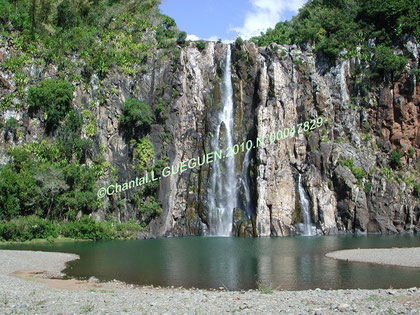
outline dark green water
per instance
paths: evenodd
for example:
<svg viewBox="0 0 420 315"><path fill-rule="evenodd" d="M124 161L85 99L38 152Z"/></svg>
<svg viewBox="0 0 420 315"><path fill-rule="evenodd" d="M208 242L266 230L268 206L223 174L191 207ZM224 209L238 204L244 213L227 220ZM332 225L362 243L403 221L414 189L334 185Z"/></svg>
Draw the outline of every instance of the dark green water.
<svg viewBox="0 0 420 315"><path fill-rule="evenodd" d="M328 252L341 249L366 248L420 247L420 236L396 235L394 236L332 236L269 238L252 239L199 237L128 241L78 242L34 245L2 245L1 249L18 249L66 252L79 254L81 259L69 263L65 271L67 275L83 279L94 276L102 280L117 279L128 283L161 286L177 286L203 288L217 288L224 286L230 290L250 289L257 288L259 284L276 289L298 290L319 288L330 289L359 288L363 289L384 288L406 288L420 286L420 273L418 269L402 267L389 267L368 264L337 261L323 256Z"/></svg>

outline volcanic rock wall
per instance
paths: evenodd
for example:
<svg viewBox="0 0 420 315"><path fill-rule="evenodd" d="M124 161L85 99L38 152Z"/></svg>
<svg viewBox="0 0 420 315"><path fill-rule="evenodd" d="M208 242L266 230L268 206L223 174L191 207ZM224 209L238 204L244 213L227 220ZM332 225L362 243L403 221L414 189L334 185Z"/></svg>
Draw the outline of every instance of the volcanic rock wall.
<svg viewBox="0 0 420 315"><path fill-rule="evenodd" d="M236 143L263 138L268 134L322 116L325 124L320 128L253 149L250 162L251 191L255 212L252 218L245 216L243 189L238 182L240 203L235 211L234 234L240 236L283 236L297 233L296 224L301 221L297 180L299 172L310 200L312 221L319 233L420 231L418 196L404 178L418 175L418 161L420 156L419 115L420 85L413 76L405 75L397 82L392 84L385 80L372 86L363 74L369 68L356 57L338 62L332 67L308 47L282 46L256 47L254 43L232 44L232 78L234 87L235 127ZM74 104L77 109L91 108L97 122L96 149L104 148L103 156L116 170L106 176L98 185L106 185L112 178L124 182L135 176L128 144L120 130L118 122L124 102L128 97L134 97L153 106L162 102L168 109L168 116L164 123L153 125L150 137L157 155L164 153L169 157L168 166L210 153L211 126L221 105L220 86L225 61L226 44L209 42L202 52L193 43L182 49L178 59L172 60L159 50L148 62L146 71L130 76L113 70L101 81L95 75L87 86L76 85ZM141 237L197 235L205 235L208 228L207 190L211 164L159 180L159 198L164 212L151 222ZM96 219L104 219L106 214L112 213L120 220L136 218L137 210L130 200L131 190L120 195L109 197L95 215ZM14 116L23 126L26 136L13 144L38 141L46 136L40 125L40 117L30 117L23 111L8 110L1 113L4 120ZM403 152L402 170L384 173L389 164L389 152L397 147ZM25 70L40 79L55 77L57 68L34 65ZM2 92L15 86L13 74L0 73ZM407 49L413 55L408 68L418 67L418 46L408 42ZM3 136L0 143L0 161L5 164L8 160ZM241 172L245 153L236 154L237 171ZM2 54L7 55L9 47L3 47ZM415 153L410 157L407 153L411 147ZM353 165L342 163L351 160Z"/></svg>

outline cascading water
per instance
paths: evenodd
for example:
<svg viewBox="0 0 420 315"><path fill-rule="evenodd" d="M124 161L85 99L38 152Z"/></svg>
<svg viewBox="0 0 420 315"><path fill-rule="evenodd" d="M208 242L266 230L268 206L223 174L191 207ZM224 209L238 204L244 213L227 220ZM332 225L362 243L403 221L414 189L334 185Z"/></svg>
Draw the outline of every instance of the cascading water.
<svg viewBox="0 0 420 315"><path fill-rule="evenodd" d="M251 185L249 175L249 167L251 159L251 150L248 150L245 155L244 159L243 164L242 178L241 178L244 189L246 202L246 213L249 219L253 214L254 210L253 212L251 197L251 193L250 189Z"/></svg>
<svg viewBox="0 0 420 315"><path fill-rule="evenodd" d="M208 195L209 215L209 223L210 235L221 236L230 236L232 231L233 213L234 209L237 205L237 176L234 156L230 157L226 157L223 161L218 159L213 163L210 178ZM217 118L217 124L215 132L211 140L211 144L212 150L217 151L222 149L226 154L226 149L233 146L233 131L234 124L233 91L231 77L231 48L228 44L223 82L221 86L222 100L222 109Z"/></svg>
<svg viewBox="0 0 420 315"><path fill-rule="evenodd" d="M298 185L300 205L301 206L303 221L303 225L302 229L304 234L303 235L309 236L313 235L312 230L309 202L308 198L306 197L306 193L302 185L301 180L301 174L299 174L298 181Z"/></svg>

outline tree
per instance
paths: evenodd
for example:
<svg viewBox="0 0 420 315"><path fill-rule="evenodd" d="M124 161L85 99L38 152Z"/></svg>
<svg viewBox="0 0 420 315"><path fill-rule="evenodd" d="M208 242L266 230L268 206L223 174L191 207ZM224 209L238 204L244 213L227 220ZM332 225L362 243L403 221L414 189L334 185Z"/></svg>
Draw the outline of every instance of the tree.
<svg viewBox="0 0 420 315"><path fill-rule="evenodd" d="M71 2L68 0L64 0L58 5L57 10L57 12L56 25L65 28L69 28L73 27L77 25L77 16L75 11L71 5Z"/></svg>
<svg viewBox="0 0 420 315"><path fill-rule="evenodd" d="M235 44L236 48L241 49L241 48L244 43L243 39L239 36L238 36L235 41Z"/></svg>
<svg viewBox="0 0 420 315"><path fill-rule="evenodd" d="M196 47L197 47L199 51L203 51L205 49L206 45L205 41L201 40L200 40L196 42Z"/></svg>
<svg viewBox="0 0 420 315"><path fill-rule="evenodd" d="M41 208L48 211L43 215L48 218L56 200L58 196L69 188L64 179L64 175L62 171L50 165L49 165L41 169L39 169L34 177L37 183L37 194L41 197L40 200L42 203Z"/></svg>
<svg viewBox="0 0 420 315"><path fill-rule="evenodd" d="M34 87L30 87L28 91L28 102L31 107L36 108L41 108L46 115L46 129L49 131L56 129L60 122L70 110L73 97L73 88L71 84L63 80L47 79L39 83Z"/></svg>
<svg viewBox="0 0 420 315"><path fill-rule="evenodd" d="M31 0L31 32L33 35L35 30L36 24L36 10L37 4L36 0Z"/></svg>
<svg viewBox="0 0 420 315"><path fill-rule="evenodd" d="M378 73L382 75L389 73L391 74L392 78L399 77L404 70L408 62L408 59L402 56L395 55L392 49L383 45L381 45L375 48L375 54L374 58L375 64L375 68Z"/></svg>
<svg viewBox="0 0 420 315"><path fill-rule="evenodd" d="M184 45L186 42L187 35L185 31L184 33L183 31L179 33L178 36L177 40L177 44L182 45Z"/></svg>

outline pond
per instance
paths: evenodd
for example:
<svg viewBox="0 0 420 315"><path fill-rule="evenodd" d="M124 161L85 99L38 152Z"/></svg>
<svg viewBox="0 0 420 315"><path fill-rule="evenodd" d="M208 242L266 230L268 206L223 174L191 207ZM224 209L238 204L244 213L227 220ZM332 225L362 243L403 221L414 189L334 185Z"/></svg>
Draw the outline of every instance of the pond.
<svg viewBox="0 0 420 315"><path fill-rule="evenodd" d="M144 240L85 242L64 242L60 243L0 245L0 249L35 250L74 253L80 255L81 259L69 263L65 271L68 276L84 279L94 276L102 281L116 279L130 284L204 288L215 288L224 287L230 290L255 289L261 286L274 289L295 290L316 289L343 289L358 288L363 289L386 288L406 288L420 286L420 274L419 269L337 261L324 256L327 252L344 249L363 248L420 247L420 237L413 235L374 235L370 236L333 236L265 238L193 237Z"/></svg>

